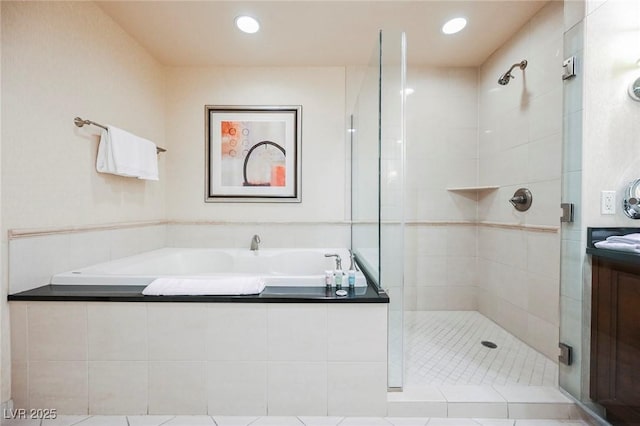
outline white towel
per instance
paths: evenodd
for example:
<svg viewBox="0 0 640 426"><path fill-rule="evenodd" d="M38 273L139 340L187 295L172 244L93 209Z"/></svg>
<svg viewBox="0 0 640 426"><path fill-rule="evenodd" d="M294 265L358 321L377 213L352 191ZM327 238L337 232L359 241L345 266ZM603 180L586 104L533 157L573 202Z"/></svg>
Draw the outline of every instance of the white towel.
<svg viewBox="0 0 640 426"><path fill-rule="evenodd" d="M159 180L158 169L158 163L156 145L150 141L132 134L113 126L107 126L109 130L102 130L96 163L96 168L98 172L107 173L148 180Z"/></svg>
<svg viewBox="0 0 640 426"><path fill-rule="evenodd" d="M612 242L616 242L630 244L640 244L640 233L633 233L635 234L630 234L618 236L611 236L606 239L606 241Z"/></svg>
<svg viewBox="0 0 640 426"><path fill-rule="evenodd" d="M223 277L177 278L158 278L148 285L142 292L143 295L242 295L259 294L265 289L265 282L262 278L254 276L225 276Z"/></svg>
<svg viewBox="0 0 640 426"><path fill-rule="evenodd" d="M613 250L629 252L640 253L640 244L631 244L620 242L606 240L604 241L600 241L593 244L596 248Z"/></svg>

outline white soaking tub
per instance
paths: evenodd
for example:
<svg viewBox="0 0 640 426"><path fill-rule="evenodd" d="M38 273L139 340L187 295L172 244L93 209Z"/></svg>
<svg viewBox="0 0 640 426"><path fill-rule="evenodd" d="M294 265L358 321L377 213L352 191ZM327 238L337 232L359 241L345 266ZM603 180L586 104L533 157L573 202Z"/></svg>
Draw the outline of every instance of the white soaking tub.
<svg viewBox="0 0 640 426"><path fill-rule="evenodd" d="M335 258L326 258L325 254L340 254L344 270L349 267L349 253L347 249L262 249L255 251L244 249L176 248L164 248L54 275L49 284L58 285L146 285L159 278L244 276L251 275L263 278L267 287L325 287L324 271L335 269ZM356 271L355 287L362 288L367 286L366 279L361 271ZM346 274L343 281L343 287L348 287Z"/></svg>

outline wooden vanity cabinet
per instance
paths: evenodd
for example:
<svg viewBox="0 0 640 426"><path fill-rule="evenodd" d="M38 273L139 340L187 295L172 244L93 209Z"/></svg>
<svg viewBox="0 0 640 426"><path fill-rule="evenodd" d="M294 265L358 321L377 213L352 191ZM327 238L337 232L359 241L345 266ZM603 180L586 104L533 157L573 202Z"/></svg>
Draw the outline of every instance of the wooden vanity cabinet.
<svg viewBox="0 0 640 426"><path fill-rule="evenodd" d="M607 418L613 425L640 425L640 256L633 262L614 260L593 255L592 260L592 305L590 395L591 399L605 407L607 411Z"/></svg>

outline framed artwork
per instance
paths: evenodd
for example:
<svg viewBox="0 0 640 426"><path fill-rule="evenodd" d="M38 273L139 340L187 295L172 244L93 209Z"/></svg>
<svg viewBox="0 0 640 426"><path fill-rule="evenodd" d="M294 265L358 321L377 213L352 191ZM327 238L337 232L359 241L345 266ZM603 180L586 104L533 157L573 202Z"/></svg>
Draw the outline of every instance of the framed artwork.
<svg viewBox="0 0 640 426"><path fill-rule="evenodd" d="M206 164L205 202L301 202L301 106L216 106L206 105L205 110L206 134L205 142Z"/></svg>

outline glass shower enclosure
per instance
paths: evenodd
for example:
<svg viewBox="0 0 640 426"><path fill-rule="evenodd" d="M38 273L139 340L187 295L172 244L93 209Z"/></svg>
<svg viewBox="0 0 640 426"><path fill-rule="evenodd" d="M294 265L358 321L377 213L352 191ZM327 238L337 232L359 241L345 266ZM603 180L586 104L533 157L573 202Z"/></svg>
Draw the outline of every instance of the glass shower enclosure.
<svg viewBox="0 0 640 426"><path fill-rule="evenodd" d="M401 390L403 383L403 318L404 226L405 113L406 81L406 39L404 33L381 31L369 64L361 72L361 86L350 118L351 166L351 246L361 267L380 292L386 292L390 298L388 317L388 388Z"/></svg>

